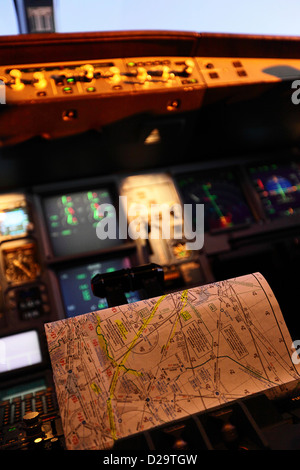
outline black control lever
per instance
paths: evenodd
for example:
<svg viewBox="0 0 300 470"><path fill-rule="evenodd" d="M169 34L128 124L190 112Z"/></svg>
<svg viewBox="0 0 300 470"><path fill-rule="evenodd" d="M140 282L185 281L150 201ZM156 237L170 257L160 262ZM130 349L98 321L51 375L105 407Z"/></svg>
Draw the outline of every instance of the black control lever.
<svg viewBox="0 0 300 470"><path fill-rule="evenodd" d="M96 274L91 280L91 286L93 294L100 298L106 298L109 307L112 307L128 303L125 294L126 292L141 290L145 292L146 298L156 297L164 294L164 273L162 267L153 263L149 264L127 269L101 274Z"/></svg>

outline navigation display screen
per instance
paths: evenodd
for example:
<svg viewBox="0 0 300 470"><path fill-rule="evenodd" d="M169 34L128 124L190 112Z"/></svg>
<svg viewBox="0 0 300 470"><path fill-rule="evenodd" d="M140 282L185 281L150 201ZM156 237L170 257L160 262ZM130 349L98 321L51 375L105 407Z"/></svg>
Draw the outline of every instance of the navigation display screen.
<svg viewBox="0 0 300 470"><path fill-rule="evenodd" d="M256 166L249 167L249 174L255 188L259 196L267 217L271 219L286 217L300 213L300 166L294 163L284 164L279 164L274 163Z"/></svg>
<svg viewBox="0 0 300 470"><path fill-rule="evenodd" d="M29 222L29 218L26 209L22 207L12 209L8 210L0 210L0 236L10 238L23 235L27 233L27 229Z"/></svg>
<svg viewBox="0 0 300 470"><path fill-rule="evenodd" d="M233 172L227 169L221 169L216 172L201 172L177 176L176 178L179 189L182 195L183 203L195 205L198 204L204 204L204 215L205 231L215 231L234 228L238 226L251 223L253 221L253 217L237 180Z"/></svg>
<svg viewBox="0 0 300 470"><path fill-rule="evenodd" d="M42 362L42 357L38 335L37 331L33 330L24 332L0 338L0 373L8 372L30 366L38 364Z"/></svg>
<svg viewBox="0 0 300 470"><path fill-rule="evenodd" d="M57 256L65 256L94 251L107 249L122 244L118 237L118 230L116 227L115 234L116 238L111 238L101 239L97 237L96 230L97 225L104 216L98 209L101 204L113 204L112 196L106 188L92 190L68 193L52 196L45 198L43 202L46 221L54 255ZM113 216L113 213L106 213L105 217Z"/></svg>
<svg viewBox="0 0 300 470"><path fill-rule="evenodd" d="M91 288L91 280L97 273L102 274L123 269L127 269L131 267L129 257L124 257L126 258L87 264L61 270L57 273L59 282L61 289L66 315L67 318L103 309L108 307L106 298L99 298L94 295ZM141 300L140 293L137 291L126 293L127 302L130 303Z"/></svg>

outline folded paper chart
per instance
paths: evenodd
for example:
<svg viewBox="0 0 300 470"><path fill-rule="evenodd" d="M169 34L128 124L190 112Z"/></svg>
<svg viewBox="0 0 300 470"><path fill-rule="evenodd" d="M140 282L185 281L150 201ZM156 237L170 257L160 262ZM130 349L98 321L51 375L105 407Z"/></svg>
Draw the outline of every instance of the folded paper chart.
<svg viewBox="0 0 300 470"><path fill-rule="evenodd" d="M258 392L276 390L285 385L300 379L298 361L292 361L293 348L292 341L279 306L269 285L260 273L247 275L104 310L92 312L75 317L45 324L45 329L67 449L110 449L115 440Z"/></svg>

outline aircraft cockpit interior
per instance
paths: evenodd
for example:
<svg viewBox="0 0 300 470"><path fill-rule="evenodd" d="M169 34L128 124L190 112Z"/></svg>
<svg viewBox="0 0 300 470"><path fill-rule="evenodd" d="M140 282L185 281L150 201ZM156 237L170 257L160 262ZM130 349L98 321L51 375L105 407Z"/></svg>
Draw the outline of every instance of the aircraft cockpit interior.
<svg viewBox="0 0 300 470"><path fill-rule="evenodd" d="M109 450L111 455L151 454L154 463L180 463L179 456L197 455L202 450L295 450L300 448L300 355L299 300L300 226L300 37L296 17L286 1L263 17L262 2L217 1L217 10L201 1L140 3L52 0L4 0L0 21L0 188L0 450Z"/></svg>

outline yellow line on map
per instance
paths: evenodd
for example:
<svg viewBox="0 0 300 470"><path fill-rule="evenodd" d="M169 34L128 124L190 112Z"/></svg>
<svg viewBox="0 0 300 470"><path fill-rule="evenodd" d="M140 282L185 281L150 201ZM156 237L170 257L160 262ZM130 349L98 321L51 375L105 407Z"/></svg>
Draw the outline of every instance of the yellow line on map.
<svg viewBox="0 0 300 470"><path fill-rule="evenodd" d="M153 308L151 315L149 317L141 327L133 340L130 345L127 352L120 363L117 367L114 374L110 387L110 394L107 403L108 412L111 431L112 438L115 440L117 438L116 434L116 430L115 423L111 401L113 397L117 382L118 377L120 372L120 368L124 366L124 363L127 359L132 349L135 345L140 336L154 316L160 304L167 295L163 295L157 302Z"/></svg>
<svg viewBox="0 0 300 470"><path fill-rule="evenodd" d="M101 320L97 315L97 322L96 333L98 337L98 342L101 349L105 349L106 354L109 360L111 360L114 367L118 367L118 364L110 354L108 349L108 345L106 340L102 332L101 331ZM126 371L138 376L141 375L141 374L133 369L130 369L126 368L123 364L123 366Z"/></svg>

